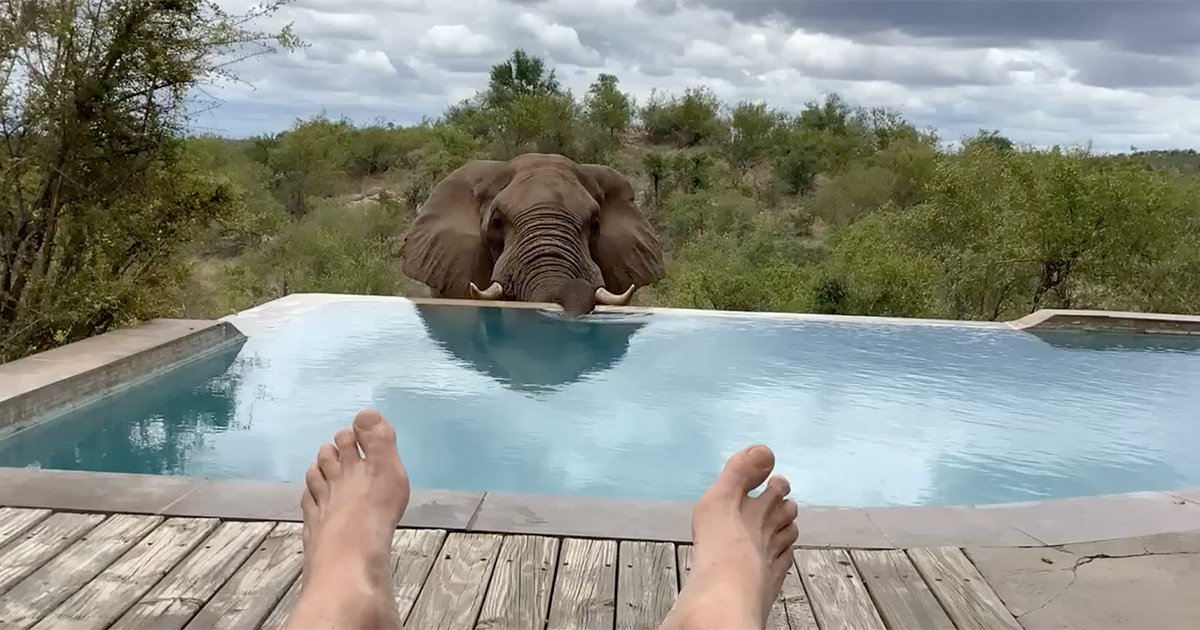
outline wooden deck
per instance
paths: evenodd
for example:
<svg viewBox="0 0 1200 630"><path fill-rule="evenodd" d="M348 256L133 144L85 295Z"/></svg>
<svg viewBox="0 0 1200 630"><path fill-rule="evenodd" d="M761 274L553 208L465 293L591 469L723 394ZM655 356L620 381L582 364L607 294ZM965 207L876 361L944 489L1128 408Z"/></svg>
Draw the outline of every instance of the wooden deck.
<svg viewBox="0 0 1200 630"><path fill-rule="evenodd" d="M301 527L298 523L118 514L111 515L0 507L0 629L203 628L281 628L298 594L302 559ZM393 538L393 575L397 604L409 629L653 628L666 615L691 569L691 546L667 543L400 529ZM1016 628L1020 627L967 557L955 546L901 550L795 549L794 564L768 622L768 628L799 630L902 628Z"/></svg>

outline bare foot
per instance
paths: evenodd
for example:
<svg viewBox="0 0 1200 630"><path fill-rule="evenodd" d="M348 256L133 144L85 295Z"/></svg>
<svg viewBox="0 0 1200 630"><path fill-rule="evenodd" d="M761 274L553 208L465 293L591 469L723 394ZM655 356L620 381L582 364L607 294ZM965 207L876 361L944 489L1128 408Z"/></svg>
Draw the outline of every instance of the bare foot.
<svg viewBox="0 0 1200 630"><path fill-rule="evenodd" d="M750 498L748 493L766 481L774 466L774 454L766 446L756 445L742 450L730 457L718 478L696 503L692 514L693 566L687 583L661 628L710 628L728 630L738 628L763 628L771 605L778 596L785 576L792 562L792 546L799 535L795 522L798 511L796 503L784 497L791 492L787 480L780 476L772 477L760 496Z"/></svg>
<svg viewBox="0 0 1200 630"><path fill-rule="evenodd" d="M319 449L316 462L305 473L306 488L301 501L305 560L302 590L287 627L302 630L322 628L401 628L391 585L390 549L394 533L409 500L409 483L396 448L394 429L376 412L367 410L357 413L351 429L343 429L335 435L333 444L326 443Z"/></svg>

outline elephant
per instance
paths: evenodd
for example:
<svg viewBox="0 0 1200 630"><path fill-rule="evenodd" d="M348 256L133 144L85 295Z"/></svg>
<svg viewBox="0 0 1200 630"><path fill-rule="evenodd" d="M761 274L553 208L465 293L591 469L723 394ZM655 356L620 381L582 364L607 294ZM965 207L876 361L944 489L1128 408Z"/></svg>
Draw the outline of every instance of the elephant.
<svg viewBox="0 0 1200 630"><path fill-rule="evenodd" d="M617 170L603 165L581 164L559 154L526 153L507 161L473 160L450 173L433 188L401 242L404 274L429 286L432 297L558 303L569 316L592 313L597 303L618 306L630 304L634 291L664 278L662 246L656 231L637 205L631 182Z"/></svg>
<svg viewBox="0 0 1200 630"><path fill-rule="evenodd" d="M431 340L450 355L477 372L493 379L512 390L527 393L551 392L578 381L587 375L610 369L624 359L631 339L647 322L644 315L623 315L610 321L602 317L563 322L557 314L531 309L481 308L438 304L417 304L415 308Z"/></svg>

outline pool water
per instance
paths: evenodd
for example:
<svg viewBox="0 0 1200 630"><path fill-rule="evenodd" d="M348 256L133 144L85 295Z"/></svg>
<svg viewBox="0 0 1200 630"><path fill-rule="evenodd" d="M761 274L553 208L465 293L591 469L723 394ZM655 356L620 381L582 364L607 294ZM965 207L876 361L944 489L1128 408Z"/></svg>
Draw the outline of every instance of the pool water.
<svg viewBox="0 0 1200 630"><path fill-rule="evenodd" d="M798 500L814 504L858 506L988 503L1200 485L1200 339L1167 336L1020 332L1003 328L849 323L685 314L598 315L576 322L537 310L416 304L400 300L330 303L251 337L242 347L196 363L0 442L0 465L83 470L300 481L319 446L363 407L378 408L397 428L398 442L414 486L440 489L658 499L695 499L734 450L758 440L772 446Z"/></svg>

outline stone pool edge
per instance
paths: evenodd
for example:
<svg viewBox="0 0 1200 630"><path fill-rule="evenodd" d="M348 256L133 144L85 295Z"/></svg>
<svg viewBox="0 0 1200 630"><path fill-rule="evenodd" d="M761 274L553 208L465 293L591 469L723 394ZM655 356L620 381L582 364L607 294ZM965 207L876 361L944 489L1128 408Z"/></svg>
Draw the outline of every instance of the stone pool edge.
<svg viewBox="0 0 1200 630"><path fill-rule="evenodd" d="M1029 331L1074 331L1200 335L1200 316L1177 314L1068 309L1042 309L1019 319L1007 321L984 321L821 314L814 313L732 311L660 307L615 307L598 305L596 313L643 315L717 317L785 321L932 326ZM558 304L527 302L485 302L474 300L319 293L294 293L224 317L219 320L233 323L249 336L270 328L304 313L334 303L361 302L398 302L419 305L466 306L470 307L562 311Z"/></svg>
<svg viewBox="0 0 1200 630"><path fill-rule="evenodd" d="M225 321L160 318L149 320L135 327L118 329L0 365L0 439L35 424L55 419L71 411L137 385L162 374L244 343L248 339L234 324Z"/></svg>
<svg viewBox="0 0 1200 630"><path fill-rule="evenodd" d="M798 546L890 549L934 546L987 547L1043 547L1200 530L1200 492L1200 488L1180 491L1152 491L1028 502L971 506L873 507L864 508L801 506L797 521L800 531ZM178 517L215 517L230 520L300 521L301 483L0 467L0 506L83 512L148 514ZM690 503L680 502L523 495L414 489L401 527L458 531L690 543Z"/></svg>

